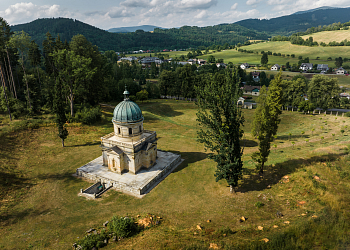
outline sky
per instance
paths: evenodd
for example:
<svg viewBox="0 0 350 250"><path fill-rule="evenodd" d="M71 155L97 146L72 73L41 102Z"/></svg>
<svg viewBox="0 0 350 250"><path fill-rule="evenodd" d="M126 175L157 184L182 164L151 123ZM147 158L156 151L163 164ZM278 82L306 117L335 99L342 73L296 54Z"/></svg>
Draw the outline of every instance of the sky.
<svg viewBox="0 0 350 250"><path fill-rule="evenodd" d="M192 26L210 26L222 23L233 23L240 20L251 18L271 18L296 13L294 12L312 9L324 6L339 7L350 7L350 0L314 0L310 1L300 0L235 0L231 1L223 0L96 0L36 0L19 2L15 0L0 0L0 17L4 18L10 25L25 23L32 21L39 18L64 17L76 19L102 29L107 30L111 28L145 25L153 25L165 28L180 27L185 25Z"/></svg>

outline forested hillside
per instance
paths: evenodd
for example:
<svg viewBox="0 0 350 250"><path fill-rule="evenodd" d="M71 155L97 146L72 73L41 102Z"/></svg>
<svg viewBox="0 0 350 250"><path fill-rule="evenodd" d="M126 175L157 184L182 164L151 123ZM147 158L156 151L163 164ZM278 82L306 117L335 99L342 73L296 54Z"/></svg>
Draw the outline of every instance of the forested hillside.
<svg viewBox="0 0 350 250"><path fill-rule="evenodd" d="M270 19L269 20L265 19L262 20L258 19L249 19L240 21L236 23L249 29L254 29L258 31L263 31L271 35L290 35L297 32L302 32L307 30L308 28L332 24L338 22L344 23L350 21L350 8L339 8L335 9L321 9L304 13L298 14L293 14L288 16L284 16Z"/></svg>
<svg viewBox="0 0 350 250"><path fill-rule="evenodd" d="M127 51L141 49L179 49L202 46L209 46L213 44L217 44L222 45L226 43L231 45L251 39L267 39L268 37L265 33L253 31L235 24L225 24L200 28L201 27L193 27L185 26L179 29L169 29L171 30L156 29L154 33L146 32L139 30L135 32L123 34L124 33L111 33L89 25L74 19L60 18L47 18L43 19L38 19L32 22L26 24L16 25L11 27L12 31L26 31L40 46L45 38L45 33L50 32L53 37L60 35L62 41L66 40L70 41L73 36L79 34L83 35L93 44L97 45L101 51L111 50L120 51Z"/></svg>

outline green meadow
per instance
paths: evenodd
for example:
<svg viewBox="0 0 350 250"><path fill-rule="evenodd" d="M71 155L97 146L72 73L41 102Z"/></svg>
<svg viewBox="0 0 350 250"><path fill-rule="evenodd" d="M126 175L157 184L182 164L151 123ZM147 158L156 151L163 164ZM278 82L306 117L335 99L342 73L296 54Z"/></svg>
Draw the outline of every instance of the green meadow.
<svg viewBox="0 0 350 250"><path fill-rule="evenodd" d="M78 196L80 189L88 187L91 183L72 176L77 168L101 155L100 137L113 131L111 120L113 108L103 107L103 118L100 123L90 126L74 123L68 125L69 135L63 149L51 116L47 115L25 122L18 119L10 123L7 117L0 115L0 188L0 249L71 249L72 244L83 237L88 229L101 227L103 222L110 220L113 215L128 215L134 217L151 213L162 217L160 225L143 231L139 234L115 243L108 244L104 249L208 249L211 243L223 249L283 249L283 247L308 249L315 248L337 249L346 248L350 243L349 207L350 203L350 182L349 151L350 121L347 117L320 114L308 115L296 112L283 111L277 136L263 177L258 176L250 155L257 150L257 141L250 133L254 110L243 110L245 119L243 145L244 176L234 194L230 194L226 181L215 182L215 163L206 158L208 154L197 140L196 105L190 102L167 100L153 100L139 104L145 118L144 129L157 131L159 149L181 154L184 162L142 199L136 198L111 190L95 201ZM240 222L243 215L246 220Z"/></svg>
<svg viewBox="0 0 350 250"><path fill-rule="evenodd" d="M335 30L333 31L324 31L306 35L301 37L304 39L304 40L309 38L310 36L313 37L313 41L317 41L318 43L323 42L324 42L327 44L334 41L339 42L346 40L350 40L350 30Z"/></svg>

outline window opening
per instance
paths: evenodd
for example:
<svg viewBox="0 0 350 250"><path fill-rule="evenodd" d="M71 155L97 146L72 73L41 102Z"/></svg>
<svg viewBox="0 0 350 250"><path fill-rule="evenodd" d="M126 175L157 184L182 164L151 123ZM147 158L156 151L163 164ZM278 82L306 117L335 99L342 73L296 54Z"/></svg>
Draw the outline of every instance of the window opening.
<svg viewBox="0 0 350 250"><path fill-rule="evenodd" d="M129 135L133 134L132 133L132 128L129 128Z"/></svg>

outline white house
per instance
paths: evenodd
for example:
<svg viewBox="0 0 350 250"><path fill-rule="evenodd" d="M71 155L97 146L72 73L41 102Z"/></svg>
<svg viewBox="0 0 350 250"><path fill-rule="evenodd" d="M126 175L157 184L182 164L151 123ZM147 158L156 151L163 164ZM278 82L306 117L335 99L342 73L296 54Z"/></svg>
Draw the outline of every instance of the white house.
<svg viewBox="0 0 350 250"><path fill-rule="evenodd" d="M280 69L280 66L277 64L276 64L272 66L271 69L272 70L276 71Z"/></svg>
<svg viewBox="0 0 350 250"><path fill-rule="evenodd" d="M337 75L343 75L347 72L341 67L337 69L336 72Z"/></svg>
<svg viewBox="0 0 350 250"><path fill-rule="evenodd" d="M311 63L302 63L300 67L300 69L304 71L311 70L312 70L313 66L313 64Z"/></svg>
<svg viewBox="0 0 350 250"><path fill-rule="evenodd" d="M243 63L245 64L241 64L240 67L240 68L244 70L244 69L248 69L249 68L249 64L247 63Z"/></svg>

